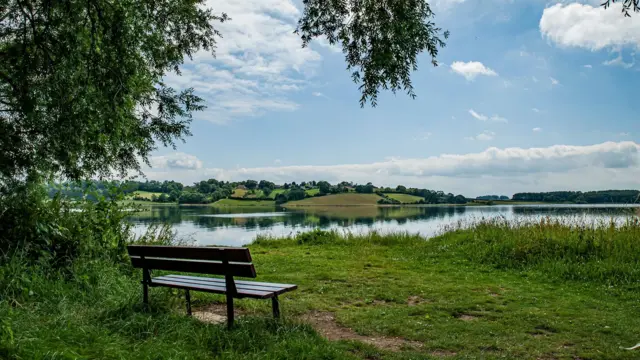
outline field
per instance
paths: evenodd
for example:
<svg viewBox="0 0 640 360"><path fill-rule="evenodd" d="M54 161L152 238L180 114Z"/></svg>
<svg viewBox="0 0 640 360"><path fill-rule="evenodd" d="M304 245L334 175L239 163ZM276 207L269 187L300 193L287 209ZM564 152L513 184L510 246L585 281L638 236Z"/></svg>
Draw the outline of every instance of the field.
<svg viewBox="0 0 640 360"><path fill-rule="evenodd" d="M319 197L307 198L303 200L290 202L283 205L287 207L300 206L353 206L376 205L378 200L382 199L380 196L373 194L343 193L345 194L328 195Z"/></svg>
<svg viewBox="0 0 640 360"><path fill-rule="evenodd" d="M306 194L309 196L313 196L319 193L319 189L317 188L311 188L313 189L309 189L305 190Z"/></svg>
<svg viewBox="0 0 640 360"><path fill-rule="evenodd" d="M274 199L279 194L284 193L288 190L282 189L275 189L269 194L269 198Z"/></svg>
<svg viewBox="0 0 640 360"><path fill-rule="evenodd" d="M499 222L479 224L473 229L452 232L430 240L407 234L341 235L335 232L316 231L283 238L259 238L250 247L258 275L257 280L298 284L299 290L281 296L282 322L271 321L269 301L236 300L238 319L236 328L228 332L224 325L197 320L225 313L222 296L191 292L195 309L194 318L184 317L184 300L182 291L151 288L149 312L141 307L140 272L93 262L77 261L71 276L46 281L37 268L29 270L18 263L10 263L2 269L7 278L29 284L28 295L21 295L19 304L0 300L0 358L15 359L115 358L120 359L366 359L390 360L433 359L638 359L638 352L620 349L637 344L640 306L637 299L640 225L637 220L618 229L606 227L594 230L584 226L543 222L529 226Z"/></svg>
<svg viewBox="0 0 640 360"><path fill-rule="evenodd" d="M255 207L275 207L275 201L263 200L248 200L226 199L222 199L214 203L210 204L210 206L221 207L244 207L248 206Z"/></svg>
<svg viewBox="0 0 640 360"><path fill-rule="evenodd" d="M136 197L141 197L146 199L151 200L151 199L153 195L158 196L159 196L163 193L157 192L139 191L135 191L129 196L132 198L138 196Z"/></svg>
<svg viewBox="0 0 640 360"><path fill-rule="evenodd" d="M418 202L421 200L424 200L424 198L417 196L405 194L395 193L386 193L385 195L390 198L398 201L404 204L410 204Z"/></svg>

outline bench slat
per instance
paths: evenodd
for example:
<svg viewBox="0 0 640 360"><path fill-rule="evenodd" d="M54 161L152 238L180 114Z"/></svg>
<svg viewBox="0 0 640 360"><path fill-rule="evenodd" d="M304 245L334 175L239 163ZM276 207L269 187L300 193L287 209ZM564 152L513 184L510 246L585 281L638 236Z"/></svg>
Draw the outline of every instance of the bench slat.
<svg viewBox="0 0 640 360"><path fill-rule="evenodd" d="M143 268L159 270L175 271L195 273L239 276L241 277L256 278L256 273L253 264L247 263L230 263L226 266L219 262L189 260L150 258L143 258L132 256L131 259L132 265L137 268Z"/></svg>
<svg viewBox="0 0 640 360"><path fill-rule="evenodd" d="M226 294L226 287L223 285L218 286L212 284L208 285L196 283L192 283L180 281L176 281L153 279L151 285L152 286L160 286L173 288L194 290L222 294ZM248 297L262 299L273 297L274 293L270 292L242 289L237 289L237 294L241 297Z"/></svg>
<svg viewBox="0 0 640 360"><path fill-rule="evenodd" d="M158 280L176 281L198 285L215 286L225 286L225 283L224 279L207 278L197 277L183 277L179 278L171 276L160 276L162 277L153 278L151 282ZM279 295L289 291L295 290L298 286L293 285L286 287L269 287L253 284L250 282L244 282L241 284L237 281L235 282L238 293L244 290L267 292Z"/></svg>
<svg viewBox="0 0 640 360"><path fill-rule="evenodd" d="M293 289L297 288L297 285L289 284L272 283L252 281L235 280L236 286L243 285L247 285L262 286L268 288L293 288ZM173 274L165 275L166 277L177 278L192 279L190 278L216 282L219 281L224 282L224 279L212 278L183 275Z"/></svg>
<svg viewBox="0 0 640 360"><path fill-rule="evenodd" d="M139 256L163 258L202 260L221 261L225 255L228 262L253 262L248 248L231 248L209 247L177 246L156 246L134 245L128 245L127 249L130 256Z"/></svg>

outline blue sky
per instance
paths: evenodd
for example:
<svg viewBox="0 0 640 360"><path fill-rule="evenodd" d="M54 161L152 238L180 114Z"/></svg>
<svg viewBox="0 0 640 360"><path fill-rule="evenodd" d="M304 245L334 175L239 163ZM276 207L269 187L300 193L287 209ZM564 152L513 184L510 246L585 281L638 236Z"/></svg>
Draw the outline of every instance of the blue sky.
<svg viewBox="0 0 640 360"><path fill-rule="evenodd" d="M604 12L594 1L570 2L487 0L440 0L430 2L436 13L435 23L452 33L445 48L440 51L438 68L431 67L428 55L421 56L418 70L412 77L418 98L413 100L402 94L382 93L376 108L360 108L358 86L350 81L341 51L319 40L302 50L299 39L292 33L302 5L296 0L209 0L208 5L216 11L227 12L233 20L218 27L225 37L219 40L216 58L201 52L183 66L183 76L167 75L167 82L179 88L192 87L207 101L208 110L197 114L191 128L194 135L176 149L159 149L150 160L153 167L144 171L150 179L175 179L188 183L212 177L225 180L268 179L278 182L312 180L372 182L378 185L408 185L473 195L568 189L637 188L640 183L640 121L640 102L635 101L640 75L635 52L640 43L640 15L625 20L615 8Z"/></svg>

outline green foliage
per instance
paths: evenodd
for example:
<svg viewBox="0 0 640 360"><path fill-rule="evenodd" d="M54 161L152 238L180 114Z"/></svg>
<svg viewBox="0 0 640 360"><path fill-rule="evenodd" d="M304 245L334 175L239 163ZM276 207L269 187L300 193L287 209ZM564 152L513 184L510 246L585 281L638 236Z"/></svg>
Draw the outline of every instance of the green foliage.
<svg viewBox="0 0 640 360"><path fill-rule="evenodd" d="M638 285L640 276L640 232L640 218L631 218L624 224L617 226L613 223L587 224L579 222L566 222L555 220L543 219L538 223L521 223L499 220L480 222L473 227L473 231L463 230L446 234L432 242L442 244L474 261L494 266L501 269L534 270L542 271L548 276L564 279L604 283L610 285Z"/></svg>
<svg viewBox="0 0 640 360"><path fill-rule="evenodd" d="M208 202L206 198L203 194L196 192L182 192L179 199L178 198L179 203L184 204L203 204Z"/></svg>
<svg viewBox="0 0 640 360"><path fill-rule="evenodd" d="M448 38L449 32L442 33L430 20L435 16L426 0L388 0L340 1L304 0L304 13L298 24L297 31L301 36L305 47L316 37L325 36L332 45L341 45L347 62L347 70L352 71L352 80L356 83L361 83L360 88L362 95L360 101L361 107L369 101L375 107L380 89L389 89L394 93L399 90L406 91L410 97L415 98L410 76L411 72L417 70L417 56L425 50L431 56L433 65L437 66L436 58L439 48L446 46L443 39Z"/></svg>
<svg viewBox="0 0 640 360"><path fill-rule="evenodd" d="M165 84L162 78L170 71L178 73L183 60L200 49L213 50L218 32L211 26L214 22L227 20L226 14L218 16L202 6L202 1L162 1L150 0L110 2L102 0L79 1L75 0L28 2L9 0L3 2L0 28L0 183L12 180L26 180L32 175L60 175L74 181L96 175L109 175L115 170L122 174L140 168L139 158L145 160L158 142L167 146L189 134L188 127L193 112L202 109L201 99L189 89L178 92Z"/></svg>
<svg viewBox="0 0 640 360"><path fill-rule="evenodd" d="M601 5L606 9L610 7L612 3L618 3L616 2L622 3L622 12L626 17L630 17L630 10L634 12L640 12L640 0L605 0Z"/></svg>
<svg viewBox="0 0 640 360"><path fill-rule="evenodd" d="M117 202L122 198L121 194L113 193L108 196L101 194L94 194L95 201L86 200L72 201L59 196L49 200L43 186L30 184L16 189L14 193L0 197L0 250L6 257L19 252L27 261L42 263L58 268L66 267L75 259L81 256L97 256L114 261L122 260L125 245L130 235L130 225L123 220L129 213L120 209Z"/></svg>
<svg viewBox="0 0 640 360"><path fill-rule="evenodd" d="M556 203L561 202L565 202L581 204L591 204L614 203L626 204L627 203L636 203L640 202L640 191L636 190L604 190L600 191L591 191L587 192L573 191L559 191L551 192L529 193L517 193L513 195L512 200L517 201L550 202Z"/></svg>

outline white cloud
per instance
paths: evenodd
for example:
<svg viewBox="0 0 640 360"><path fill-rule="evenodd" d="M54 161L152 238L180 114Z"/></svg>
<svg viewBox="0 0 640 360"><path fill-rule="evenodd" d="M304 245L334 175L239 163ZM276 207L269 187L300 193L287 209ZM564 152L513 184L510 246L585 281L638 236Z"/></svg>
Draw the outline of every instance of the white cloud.
<svg viewBox="0 0 640 360"><path fill-rule="evenodd" d="M470 61L472 62L465 62L457 61L451 64L451 68L454 72L465 77L469 81L474 80L477 76L481 75L488 76L497 76L498 74L493 70L487 67L480 62Z"/></svg>
<svg viewBox="0 0 640 360"><path fill-rule="evenodd" d="M481 121L486 121L497 122L508 123L508 119L505 118L498 115L494 115L490 117L482 114L478 113L472 109L468 111L470 115L477 119Z"/></svg>
<svg viewBox="0 0 640 360"><path fill-rule="evenodd" d="M560 83L558 80L552 77L550 77L551 84L552 86L557 85L561 84Z"/></svg>
<svg viewBox="0 0 640 360"><path fill-rule="evenodd" d="M620 52L617 57L613 59L603 62L603 65L608 66L618 66L622 67L626 69L633 67L635 64L635 58L631 60L633 61L629 63L628 63L623 60L622 55Z"/></svg>
<svg viewBox="0 0 640 360"><path fill-rule="evenodd" d="M196 156L179 152L174 154L159 156L154 156L149 159L152 168L157 169L167 169L196 170L202 168L202 161L197 158Z"/></svg>
<svg viewBox="0 0 640 360"><path fill-rule="evenodd" d="M192 61L186 61L182 68L183 76L169 74L165 79L167 83L178 88L193 87L198 95L206 101L207 110L196 114L196 118L223 124L237 117L249 117L258 116L267 112L295 111L300 105L288 97L290 93L304 89L317 72L322 57L315 49L315 41L311 47L302 48L299 36L293 33L301 13L294 0L206 0L206 6L218 13L226 12L233 19L224 23L213 23L214 27L222 33L223 38L218 39L215 58L208 52L202 51L195 54Z"/></svg>
<svg viewBox="0 0 640 360"><path fill-rule="evenodd" d="M488 117L484 115L480 114L476 112L472 109L470 109L469 112L473 117L479 120L483 121L487 121L488 119Z"/></svg>
<svg viewBox="0 0 640 360"><path fill-rule="evenodd" d="M532 108L532 111L538 113L541 111L537 108Z"/></svg>
<svg viewBox="0 0 640 360"><path fill-rule="evenodd" d="M470 196L488 193L497 188L505 192L567 190L591 190L613 188L636 188L640 177L640 145L630 141L618 142L608 142L586 146L558 145L539 148L501 148L491 147L482 152L463 154L446 154L421 158L407 159L392 158L379 162L360 164L348 164L321 166L308 165L226 169L214 168L185 171L178 169L167 171L155 169L145 171L149 179L160 180L171 179L189 183L210 178L225 180L265 179L279 183L322 178L334 183L345 180L363 183L371 181L376 185L393 186L399 184L445 190Z"/></svg>
<svg viewBox="0 0 640 360"><path fill-rule="evenodd" d="M532 129L532 131L537 133L542 132L542 128L538 127L536 127Z"/></svg>
<svg viewBox="0 0 640 360"><path fill-rule="evenodd" d="M592 65L588 64L584 65L584 68L588 68L591 69L592 67Z"/></svg>
<svg viewBox="0 0 640 360"><path fill-rule="evenodd" d="M622 137L625 137L630 136L630 133L628 132L620 132L618 135Z"/></svg>
<svg viewBox="0 0 640 360"><path fill-rule="evenodd" d="M624 17L620 12L622 0L605 10L597 4L593 5L576 3L566 4L556 4L544 10L539 25L540 33L549 40L561 46L568 47L579 47L594 51L617 46L623 46L640 47L640 16Z"/></svg>
<svg viewBox="0 0 640 360"><path fill-rule="evenodd" d="M278 165L282 163L283 162L279 159L275 159L274 162L274 164Z"/></svg>
<svg viewBox="0 0 640 360"><path fill-rule="evenodd" d="M539 81L535 76L532 76L532 81L536 83Z"/></svg>
<svg viewBox="0 0 640 360"><path fill-rule="evenodd" d="M496 134L492 131L484 130L483 132L475 136L467 137L464 138L467 140L471 140L486 141L490 141L494 139Z"/></svg>

